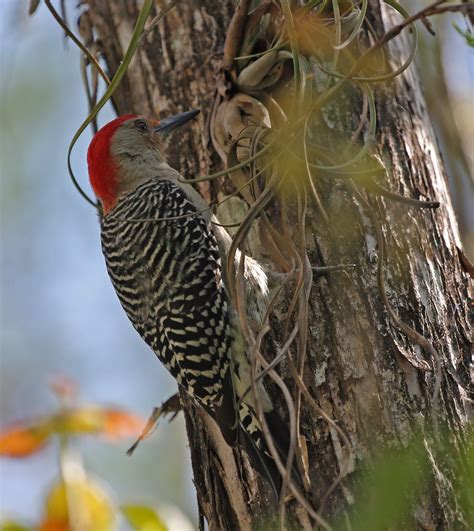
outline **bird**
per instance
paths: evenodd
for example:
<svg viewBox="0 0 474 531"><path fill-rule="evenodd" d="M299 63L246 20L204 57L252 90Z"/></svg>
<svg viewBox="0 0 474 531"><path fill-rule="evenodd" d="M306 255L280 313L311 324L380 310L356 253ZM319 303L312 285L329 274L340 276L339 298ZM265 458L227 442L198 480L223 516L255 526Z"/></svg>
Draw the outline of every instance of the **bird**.
<svg viewBox="0 0 474 531"><path fill-rule="evenodd" d="M236 311L229 294L224 267L231 239L197 191L166 161L166 146L170 134L197 116L200 110L192 110L157 120L133 114L120 116L105 125L94 135L87 152L87 161L90 184L101 206L101 243L107 271L122 307L136 330L195 404L215 420L227 444L232 447L238 445L246 451L252 464L271 484L275 492L279 489L281 477L267 447L250 387L250 366L245 342ZM257 385L257 396L273 436L280 440L278 447L284 459L289 446L287 428L276 412L263 385L260 381ZM245 256L244 274L246 287L261 301L268 297L268 280L265 268L249 256ZM241 254L238 250L235 259L239 263Z"/></svg>

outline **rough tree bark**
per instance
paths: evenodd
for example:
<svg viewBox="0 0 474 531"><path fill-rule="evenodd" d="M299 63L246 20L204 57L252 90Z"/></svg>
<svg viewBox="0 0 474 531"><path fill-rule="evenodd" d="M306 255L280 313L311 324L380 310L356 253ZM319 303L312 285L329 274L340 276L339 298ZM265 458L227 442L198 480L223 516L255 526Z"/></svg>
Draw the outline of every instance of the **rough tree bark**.
<svg viewBox="0 0 474 531"><path fill-rule="evenodd" d="M419 210L371 196L369 202L383 223L389 262L385 269L388 297L396 312L435 346L440 358L441 386L437 409L440 424L449 426L451 456L435 453L429 423L437 372L436 361L390 321L377 289L377 249L373 222L346 186L333 186L324 199L331 224L323 229L316 211L307 230L308 252L315 265L355 262L359 268L347 274L336 273L314 280L310 300L309 332L304 381L321 408L336 421L349 438L354 457L346 476L326 501L323 514L327 520L344 513L357 494L357 471L372 461L374 449L381 445L404 447L415 431L426 429L426 448L432 464L432 488L413 502L411 527L427 529L462 528L469 524L457 505L452 465L466 443L468 369L471 336L468 309L468 276L459 257L460 242L440 156L426 110L416 71L413 66L387 88L381 87L376 96L378 122L376 149L390 167L390 188L408 196L422 196L442 203L438 210ZM187 176L206 175L223 167L211 144L207 127L217 83L222 81L223 43L236 5L230 0L181 1L143 42L113 100L117 112L158 116L194 108L202 108L202 114L170 147L170 163ZM211 529L250 529L263 518L275 515L268 486L254 475L242 453L226 448L213 426L183 398L199 508ZM312 487L307 496L316 507L344 466L343 440L303 399L302 430L307 442ZM85 11L110 74L115 73L130 39L141 1L85 0ZM379 35L394 23L386 7L373 0L367 13ZM225 181L200 184L200 191L208 201L218 198ZM287 506L302 528L310 528L310 519L293 500ZM413 357L425 359L435 370L421 371L407 360ZM392 42L391 51L406 56L404 37ZM278 337L278 321L272 320Z"/></svg>

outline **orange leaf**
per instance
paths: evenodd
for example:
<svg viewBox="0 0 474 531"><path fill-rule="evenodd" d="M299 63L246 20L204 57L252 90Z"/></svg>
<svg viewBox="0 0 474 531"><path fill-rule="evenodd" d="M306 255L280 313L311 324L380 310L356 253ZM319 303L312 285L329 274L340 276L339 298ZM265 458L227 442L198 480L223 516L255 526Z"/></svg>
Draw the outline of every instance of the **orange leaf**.
<svg viewBox="0 0 474 531"><path fill-rule="evenodd" d="M68 434L75 435L83 433L100 434L112 439L116 439L129 436L136 436L140 433L144 423L143 419L135 415L116 409L108 409L100 407L91 406L66 410L57 415L53 422L56 431Z"/></svg>
<svg viewBox="0 0 474 531"><path fill-rule="evenodd" d="M142 431L144 424L144 419L138 416L116 409L107 409L103 411L104 417L103 434L109 438L114 439L131 436L137 437Z"/></svg>
<svg viewBox="0 0 474 531"><path fill-rule="evenodd" d="M0 432L0 456L16 457L19 458L28 456L40 450L45 444L51 431L44 425L39 425L27 427L22 427L18 424L16 424Z"/></svg>
<svg viewBox="0 0 474 531"><path fill-rule="evenodd" d="M38 531L70 531L69 521L65 520L58 520L47 518L41 522L39 526Z"/></svg>
<svg viewBox="0 0 474 531"><path fill-rule="evenodd" d="M138 416L116 409L107 409L93 406L63 410L50 416L41 418L35 423L15 423L0 431L0 456L16 457L17 458L29 456L42 448L51 434L58 433L66 435L95 434L101 434L110 439L117 439L131 436L138 437L144 425L144 420Z"/></svg>

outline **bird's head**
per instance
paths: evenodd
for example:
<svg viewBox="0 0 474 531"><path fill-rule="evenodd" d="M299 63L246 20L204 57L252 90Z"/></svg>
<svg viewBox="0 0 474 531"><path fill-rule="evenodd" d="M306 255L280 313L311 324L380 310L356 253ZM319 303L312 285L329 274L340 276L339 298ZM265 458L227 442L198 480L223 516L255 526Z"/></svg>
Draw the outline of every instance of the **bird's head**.
<svg viewBox="0 0 474 531"><path fill-rule="evenodd" d="M121 116L110 122L100 129L93 138L88 148L87 159L90 182L96 196L100 200L105 214L116 205L118 198L146 180L156 176L160 166L166 164L164 154L166 135L199 114L199 109L175 115L160 121L149 119L136 115L127 115Z"/></svg>

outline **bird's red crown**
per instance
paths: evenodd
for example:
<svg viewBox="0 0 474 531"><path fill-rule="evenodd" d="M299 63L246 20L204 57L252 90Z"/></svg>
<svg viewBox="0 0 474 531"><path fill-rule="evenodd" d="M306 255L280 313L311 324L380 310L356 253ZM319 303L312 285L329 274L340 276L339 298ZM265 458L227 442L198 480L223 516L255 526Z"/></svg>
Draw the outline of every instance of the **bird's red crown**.
<svg viewBox="0 0 474 531"><path fill-rule="evenodd" d="M96 196L100 199L105 213L115 205L117 187L116 178L117 169L110 152L110 147L113 136L122 123L138 116L133 114L120 116L113 120L101 128L93 138L89 146L87 154L87 160L90 183Z"/></svg>

